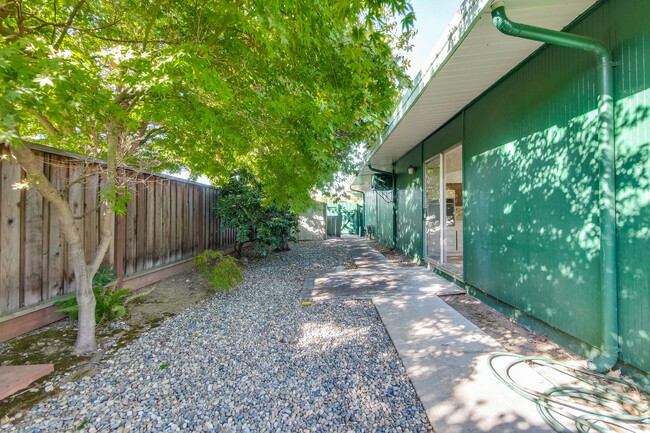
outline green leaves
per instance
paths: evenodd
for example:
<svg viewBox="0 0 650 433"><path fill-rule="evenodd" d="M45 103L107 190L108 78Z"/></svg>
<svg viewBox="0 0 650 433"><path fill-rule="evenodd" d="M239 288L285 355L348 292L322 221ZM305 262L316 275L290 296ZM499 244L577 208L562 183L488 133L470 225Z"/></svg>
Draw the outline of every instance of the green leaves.
<svg viewBox="0 0 650 433"><path fill-rule="evenodd" d="M212 250L207 250L194 257L194 263L199 271L205 276L216 291L221 290L228 291L244 281L241 271L233 257L225 255L221 252Z"/></svg>
<svg viewBox="0 0 650 433"><path fill-rule="evenodd" d="M244 166L263 183L264 196L282 206L304 208L313 189L323 187L337 171L349 169L346 159L359 143L372 141L381 130L406 80L401 59L393 54L394 49L405 49L411 36L414 16L407 0L313 0L308 7L302 1L243 0L237 3L220 0L173 2L122 0L96 0L91 2L36 0L5 5L0 56L0 140L12 143L25 139L104 158L107 150L106 128L110 118L116 119L119 131L119 162L140 165L152 170L188 168L194 174L205 174L218 185L227 182L231 172ZM120 195L107 192L107 201Z"/></svg>
<svg viewBox="0 0 650 433"><path fill-rule="evenodd" d="M287 208L282 208L268 202L263 195L262 184L248 171L241 169L232 175L229 182L222 187L215 205L215 213L221 219L223 227L230 228L238 228L237 241L241 244L237 254L241 254L241 245L248 241L255 241L258 253L263 256L269 255L270 250L288 250L288 242L296 241L294 236L298 231L298 216Z"/></svg>
<svg viewBox="0 0 650 433"><path fill-rule="evenodd" d="M93 293L96 301L95 310L95 320L97 324L107 321L112 321L126 315L126 309L125 305L127 301L123 299L131 290L127 288L116 290L107 285L116 280L116 275L115 270L103 266L93 277ZM67 314L70 319L77 320L79 315L79 309L76 297L63 301L59 301L54 304L58 306L58 312Z"/></svg>

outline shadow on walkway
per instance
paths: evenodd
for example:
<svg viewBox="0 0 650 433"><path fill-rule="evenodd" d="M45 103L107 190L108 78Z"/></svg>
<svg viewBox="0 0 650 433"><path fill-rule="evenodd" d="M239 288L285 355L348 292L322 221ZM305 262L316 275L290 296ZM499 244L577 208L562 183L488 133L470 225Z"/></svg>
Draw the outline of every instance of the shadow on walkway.
<svg viewBox="0 0 650 433"><path fill-rule="evenodd" d="M465 293L461 288L424 268L397 267L359 238L348 238L341 240L348 244L356 267L352 269L340 269L306 277L302 295L304 299L319 300L345 298L372 300L378 311L432 425L436 433L513 432L553 432L538 413L536 405L520 396L500 382L491 371L487 359L492 352L506 352L500 344L441 300L437 295ZM542 391L553 385L523 363L512 372L518 382Z"/></svg>

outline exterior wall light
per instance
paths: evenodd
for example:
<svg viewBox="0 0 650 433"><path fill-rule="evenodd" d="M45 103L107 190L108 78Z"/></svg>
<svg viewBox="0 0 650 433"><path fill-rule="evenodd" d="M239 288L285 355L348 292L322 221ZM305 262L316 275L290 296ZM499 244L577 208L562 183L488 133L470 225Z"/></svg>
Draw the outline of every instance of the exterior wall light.
<svg viewBox="0 0 650 433"><path fill-rule="evenodd" d="M416 167L414 165L410 165L407 169L407 171L409 175L413 175L416 171Z"/></svg>

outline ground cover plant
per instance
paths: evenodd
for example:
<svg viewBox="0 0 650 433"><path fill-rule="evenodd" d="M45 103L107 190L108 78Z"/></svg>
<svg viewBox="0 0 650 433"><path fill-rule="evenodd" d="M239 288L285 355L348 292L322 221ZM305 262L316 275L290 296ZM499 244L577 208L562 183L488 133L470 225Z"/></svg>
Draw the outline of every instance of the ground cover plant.
<svg viewBox="0 0 650 433"><path fill-rule="evenodd" d="M194 258L194 263L197 268L207 279L215 290L223 290L228 291L242 282L243 278L241 271L234 258L219 251L210 250L206 250Z"/></svg>
<svg viewBox="0 0 650 433"><path fill-rule="evenodd" d="M130 292L129 288L116 289L112 284L116 279L116 274L114 269L110 269L106 267L102 267L93 277L92 283L93 285L92 289L95 299L95 323L99 324L105 321L109 322L122 317L126 315L126 305L129 300L124 298ZM71 320L78 320L79 316L79 306L76 298L72 298L67 300L54 303L59 306L58 312L65 313Z"/></svg>

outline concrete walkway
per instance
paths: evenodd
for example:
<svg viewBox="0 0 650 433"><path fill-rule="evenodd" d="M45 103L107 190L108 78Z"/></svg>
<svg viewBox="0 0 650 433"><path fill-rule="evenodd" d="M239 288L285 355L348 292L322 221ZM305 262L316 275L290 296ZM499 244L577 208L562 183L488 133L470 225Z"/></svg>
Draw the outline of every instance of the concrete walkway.
<svg viewBox="0 0 650 433"><path fill-rule="evenodd" d="M437 295L463 293L459 287L423 268L398 267L392 264L382 255L367 245L366 240L347 238L357 268L319 274L306 279L303 296L311 299L348 298L372 299L380 315L436 433L509 432L549 432L553 431L542 419L533 403L523 398L497 380L488 364L487 357L494 352L506 352L500 344L441 300ZM553 386L529 367L522 365L512 372L519 382L539 391Z"/></svg>

